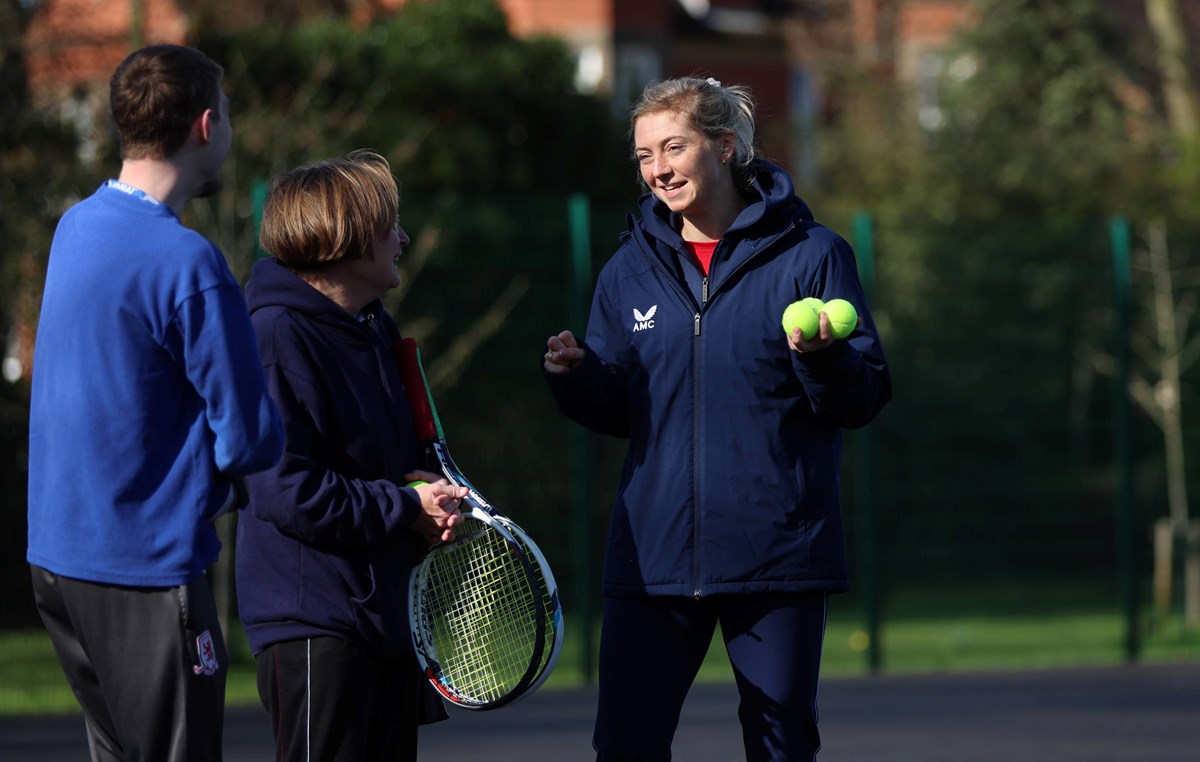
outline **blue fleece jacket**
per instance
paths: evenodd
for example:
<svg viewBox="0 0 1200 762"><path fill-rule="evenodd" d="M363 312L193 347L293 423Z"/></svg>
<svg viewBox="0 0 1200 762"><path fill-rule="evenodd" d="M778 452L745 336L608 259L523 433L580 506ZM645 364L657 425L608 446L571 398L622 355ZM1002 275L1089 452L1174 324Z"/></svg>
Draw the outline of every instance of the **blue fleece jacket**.
<svg viewBox="0 0 1200 762"><path fill-rule="evenodd" d="M30 426L28 561L63 576L96 582L140 586L175 586L192 580L216 559L220 545L210 519L230 494L230 478L270 466L280 455L283 438L279 415L268 397L244 298L220 251L199 234L183 226L168 207L107 184L63 215L52 243L35 347Z"/></svg>
<svg viewBox="0 0 1200 762"><path fill-rule="evenodd" d="M784 172L764 161L755 165L753 199L718 243L707 278L691 264L680 234L680 219L649 193L641 201L641 213L599 276L585 339L588 359L572 373L545 376L562 412L598 433L630 438L611 519L602 581L605 595L702 595L753 592L841 591L849 585L838 491L842 430L866 425L891 397L890 374L848 243L816 222ZM779 321L786 305L805 296L848 299L859 309L862 327L825 350L803 354L792 351Z"/></svg>
<svg viewBox="0 0 1200 762"><path fill-rule="evenodd" d="M391 348L400 333L378 299L356 318L273 259L256 262L246 292L270 393L282 412L286 431L285 452L276 466L247 479L251 505L239 516L236 563L239 615L255 654L276 642L323 635L355 640L383 655L411 653L407 619L407 580L424 541L409 528L421 511L415 490L402 487L404 474L418 467L418 450L411 413Z"/></svg>

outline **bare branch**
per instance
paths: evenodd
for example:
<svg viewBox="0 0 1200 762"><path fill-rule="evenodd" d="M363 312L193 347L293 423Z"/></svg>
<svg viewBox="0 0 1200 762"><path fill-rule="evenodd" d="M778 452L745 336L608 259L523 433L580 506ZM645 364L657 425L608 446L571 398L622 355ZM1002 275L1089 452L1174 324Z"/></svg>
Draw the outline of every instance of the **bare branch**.
<svg viewBox="0 0 1200 762"><path fill-rule="evenodd" d="M530 278L524 274L519 274L513 278L505 289L482 317L474 322L472 328L458 337L441 358L429 368L428 378L431 389L450 388L457 382L474 351L503 327L509 314L530 287Z"/></svg>
<svg viewBox="0 0 1200 762"><path fill-rule="evenodd" d="M1154 422L1161 429L1164 425L1164 419L1156 397L1154 387L1138 376L1129 381L1128 388L1130 396L1138 405Z"/></svg>

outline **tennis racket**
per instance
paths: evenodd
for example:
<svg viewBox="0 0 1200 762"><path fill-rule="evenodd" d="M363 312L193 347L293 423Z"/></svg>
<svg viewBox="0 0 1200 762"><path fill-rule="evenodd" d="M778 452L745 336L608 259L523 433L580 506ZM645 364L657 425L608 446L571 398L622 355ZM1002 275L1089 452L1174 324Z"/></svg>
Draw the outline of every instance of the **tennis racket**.
<svg viewBox="0 0 1200 762"><path fill-rule="evenodd" d="M539 548L515 522L499 513L465 477L449 455L439 417L430 395L415 340L398 340L393 348L407 391L427 470L442 474L453 484L469 490L460 507L465 521L455 528L455 540L431 547L411 577L409 589L409 614L416 656L427 678L448 702L469 709L494 709L508 704L541 685L555 666L562 641L562 614L555 580Z"/></svg>

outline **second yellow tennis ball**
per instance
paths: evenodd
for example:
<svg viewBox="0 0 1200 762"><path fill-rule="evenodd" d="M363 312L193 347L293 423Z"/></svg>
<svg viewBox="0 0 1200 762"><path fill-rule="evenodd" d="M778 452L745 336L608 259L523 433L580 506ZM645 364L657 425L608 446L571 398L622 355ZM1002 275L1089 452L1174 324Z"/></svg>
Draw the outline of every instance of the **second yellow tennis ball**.
<svg viewBox="0 0 1200 762"><path fill-rule="evenodd" d="M818 315L823 311L825 304L820 298L814 297L807 297L799 301L803 304L805 304L811 307Z"/></svg>
<svg viewBox="0 0 1200 762"><path fill-rule="evenodd" d="M817 313L809 306L799 300L790 304L784 311L782 317L782 328L789 337L799 328L803 339L810 340L816 335L819 328L819 319Z"/></svg>
<svg viewBox="0 0 1200 762"><path fill-rule="evenodd" d="M421 480L418 480L407 483L405 487L414 488L430 484L426 481Z"/></svg>
<svg viewBox="0 0 1200 762"><path fill-rule="evenodd" d="M835 339L843 339L850 335L857 326L858 316L855 308L851 303L843 299L834 299L825 303L824 312L828 317L831 333Z"/></svg>

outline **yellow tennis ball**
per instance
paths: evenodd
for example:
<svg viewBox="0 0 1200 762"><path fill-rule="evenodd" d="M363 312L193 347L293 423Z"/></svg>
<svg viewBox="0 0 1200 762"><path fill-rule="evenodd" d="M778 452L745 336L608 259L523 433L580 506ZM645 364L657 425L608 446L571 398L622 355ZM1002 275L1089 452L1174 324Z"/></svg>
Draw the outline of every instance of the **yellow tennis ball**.
<svg viewBox="0 0 1200 762"><path fill-rule="evenodd" d="M865 652L870 647L870 637L868 633L859 630L852 632L849 636L849 646L852 651L859 653Z"/></svg>
<svg viewBox="0 0 1200 762"><path fill-rule="evenodd" d="M407 483L406 487L413 488L430 484L426 481L421 480L418 480Z"/></svg>
<svg viewBox="0 0 1200 762"><path fill-rule="evenodd" d="M803 339L810 340L817 334L819 327L819 319L817 313L801 301L797 301L790 304L784 311L782 317L782 328L789 337L799 328Z"/></svg>
<svg viewBox="0 0 1200 762"><path fill-rule="evenodd" d="M828 317L831 332L834 338L839 339L845 338L851 334L857 326L858 316L855 308L851 303L843 299L834 299L827 302L823 310Z"/></svg>
<svg viewBox="0 0 1200 762"><path fill-rule="evenodd" d="M801 300L801 303L806 304L812 308L818 315L824 310L825 304L820 298L814 297L808 297Z"/></svg>

